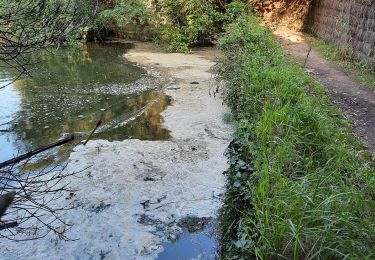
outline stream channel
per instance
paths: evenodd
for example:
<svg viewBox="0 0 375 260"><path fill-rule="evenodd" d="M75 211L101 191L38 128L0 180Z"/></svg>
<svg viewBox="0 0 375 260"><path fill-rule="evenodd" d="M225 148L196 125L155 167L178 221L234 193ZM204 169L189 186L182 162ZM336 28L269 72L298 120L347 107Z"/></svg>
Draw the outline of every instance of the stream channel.
<svg viewBox="0 0 375 260"><path fill-rule="evenodd" d="M35 65L30 68L31 77L23 76L13 82L17 75L14 71L2 67L0 71L0 86L9 85L0 90L0 161L4 161L23 153L47 144L52 143L67 134L74 133L79 137L79 141L84 140L100 119L104 122L92 138L113 141L121 141L126 139L155 140L168 140L170 136L169 131L162 127L163 119L160 114L171 102L170 98L163 93L163 80L156 71L148 70L128 62L122 56L132 45L119 43L105 44L91 43L80 49L63 48L52 52L42 52L28 57ZM205 225L198 230L190 231L186 230L179 238L172 241L167 241L163 244L164 250L157 258L162 259L214 259L216 254L216 240L212 225ZM67 162L73 145L65 145L42 155L25 169L31 171L54 164Z"/></svg>

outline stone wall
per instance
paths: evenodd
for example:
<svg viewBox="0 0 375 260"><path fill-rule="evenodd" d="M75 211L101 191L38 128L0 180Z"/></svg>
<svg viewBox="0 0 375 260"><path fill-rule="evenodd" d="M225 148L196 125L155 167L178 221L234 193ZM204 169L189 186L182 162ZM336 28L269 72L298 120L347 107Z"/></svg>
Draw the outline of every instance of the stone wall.
<svg viewBox="0 0 375 260"><path fill-rule="evenodd" d="M328 41L345 52L350 57L354 59L368 63L375 69L375 0L317 0L313 12L313 31L318 37Z"/></svg>

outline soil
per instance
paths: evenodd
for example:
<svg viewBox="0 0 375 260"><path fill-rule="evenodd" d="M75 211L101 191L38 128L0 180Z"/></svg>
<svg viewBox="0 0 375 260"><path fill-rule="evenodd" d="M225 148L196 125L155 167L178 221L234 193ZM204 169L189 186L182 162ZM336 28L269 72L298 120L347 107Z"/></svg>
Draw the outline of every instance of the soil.
<svg viewBox="0 0 375 260"><path fill-rule="evenodd" d="M330 91L333 103L340 109L347 118L351 120L354 131L361 141L375 157L375 90L368 87L360 82L352 75L325 60L317 51L311 49L305 68L313 77ZM309 44L305 41L303 35L286 29L279 28L273 33L280 38L284 50L299 63L303 66L310 48Z"/></svg>

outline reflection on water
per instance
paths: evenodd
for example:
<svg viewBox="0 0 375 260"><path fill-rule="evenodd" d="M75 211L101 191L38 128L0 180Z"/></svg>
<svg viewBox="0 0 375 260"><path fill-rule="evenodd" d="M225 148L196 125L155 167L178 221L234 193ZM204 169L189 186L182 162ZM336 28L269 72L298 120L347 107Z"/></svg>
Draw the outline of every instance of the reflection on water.
<svg viewBox="0 0 375 260"><path fill-rule="evenodd" d="M175 259L182 260L201 259L205 259L210 260L219 259L218 254L218 242L215 236L216 231L210 226L203 230L193 233L185 232L178 240L173 243L163 243L164 251L158 255L158 260L164 260Z"/></svg>
<svg viewBox="0 0 375 260"><path fill-rule="evenodd" d="M96 139L121 140L131 138L136 138L142 140L164 140L170 138L169 131L166 129L161 127L161 123L163 123L163 119L160 114L170 103L170 98L164 94L157 91L147 91L139 95L137 95L133 98L131 97L127 100L130 104L127 111L131 111L121 116L118 120L111 118L112 114L105 114L104 118L104 122L109 122L109 128L104 131L99 132L95 137ZM123 122L135 115L141 110L142 114L134 120L127 122L126 126L121 127L117 127L115 123L119 121L118 125L122 125ZM148 104L150 104L145 111L141 109ZM150 103L153 99L155 102Z"/></svg>
<svg viewBox="0 0 375 260"><path fill-rule="evenodd" d="M142 69L126 62L122 56L129 46L122 44L91 44L79 50L73 49L61 49L54 53L44 52L30 57L33 62L38 62L32 72L32 78L25 77L16 81L4 89L0 90L0 130L9 129L8 133L0 132L0 162L8 159L17 154L55 141L65 133L80 132L90 132L99 120L103 120L103 126L94 138L104 138L110 140L122 140L126 138L135 138L151 140L166 139L170 137L168 131L160 127L162 120L160 113L169 104L169 99L158 91L161 83L158 78L148 74ZM16 74L3 68L0 76L2 85L10 81ZM140 116L126 124L129 118L140 114L145 112Z"/></svg>

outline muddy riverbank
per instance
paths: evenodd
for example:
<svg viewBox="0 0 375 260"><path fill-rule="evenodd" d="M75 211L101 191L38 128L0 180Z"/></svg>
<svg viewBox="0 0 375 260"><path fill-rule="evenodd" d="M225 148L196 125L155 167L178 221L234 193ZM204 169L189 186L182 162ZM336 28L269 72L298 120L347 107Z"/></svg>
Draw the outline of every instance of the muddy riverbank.
<svg viewBox="0 0 375 260"><path fill-rule="evenodd" d="M65 218L73 227L67 232L69 236L77 241L57 241L52 234L40 240L18 243L1 243L2 248L1 259L11 259L19 257L26 259L60 259L155 259L164 250L163 243L177 241L186 230L204 229L207 222L216 217L224 194L225 179L222 173L228 167L224 152L228 144L232 130L230 125L224 123L223 118L227 111L218 97L211 94L217 85L211 72L217 52L212 49L199 50L190 54L169 54L158 51L148 44L136 44L135 48L125 54L125 58L148 68L158 70L167 81L164 92L171 98L171 103L162 114L164 122L163 127L169 130L170 139L161 141L144 141L136 139L109 142L104 140L90 141L87 146L77 146L71 155L68 170L73 171L90 167L71 183L78 191L59 203L74 203L76 208L66 213ZM205 258L213 258L211 253Z"/></svg>

